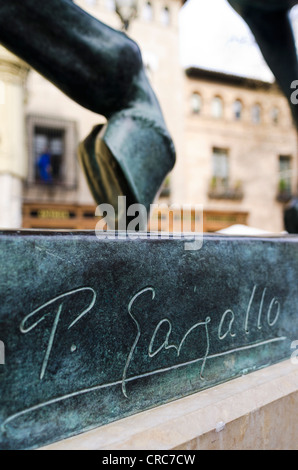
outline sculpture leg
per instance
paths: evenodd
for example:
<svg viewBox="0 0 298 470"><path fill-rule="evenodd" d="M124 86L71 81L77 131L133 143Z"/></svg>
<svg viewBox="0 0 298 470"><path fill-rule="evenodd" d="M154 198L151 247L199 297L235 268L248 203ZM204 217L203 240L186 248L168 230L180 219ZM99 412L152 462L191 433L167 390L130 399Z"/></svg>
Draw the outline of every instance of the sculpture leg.
<svg viewBox="0 0 298 470"><path fill-rule="evenodd" d="M284 222L286 230L291 234L297 234L298 232L298 198L293 198L293 199L285 210L284 213Z"/></svg>
<svg viewBox="0 0 298 470"><path fill-rule="evenodd" d="M294 36L287 9L275 10L263 9L245 5L240 6L238 0L228 0L231 4L245 20L252 31L267 63L271 69L282 91L288 99L297 128L298 128L298 107L291 103L291 95L293 92L291 85L293 81L298 79L298 63ZM298 2L292 2L293 4Z"/></svg>
<svg viewBox="0 0 298 470"><path fill-rule="evenodd" d="M0 43L24 60L80 105L96 113L106 116L108 120L106 128L101 130L100 145L96 143L100 129L95 129L81 148L81 158L93 195L98 203L114 203L118 195L128 194L130 202L140 202L148 208L167 173L172 169L175 159L174 146L166 128L158 102L145 74L141 56L138 46L124 34L109 27L87 14L70 0L48 0L44 3L33 0L0 0Z"/></svg>

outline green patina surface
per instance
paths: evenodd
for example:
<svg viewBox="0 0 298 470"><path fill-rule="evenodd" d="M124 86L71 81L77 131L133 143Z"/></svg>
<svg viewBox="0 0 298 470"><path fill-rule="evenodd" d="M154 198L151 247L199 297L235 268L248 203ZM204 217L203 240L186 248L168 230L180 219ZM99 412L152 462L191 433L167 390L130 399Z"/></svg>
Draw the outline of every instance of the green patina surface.
<svg viewBox="0 0 298 470"><path fill-rule="evenodd" d="M205 237L202 249L197 251L185 251L185 240L97 239L94 235L73 233L55 234L27 233L0 233L0 340L5 344L5 365L0 365L0 449L34 448L56 441L207 388L290 357L292 342L298 339L297 309L298 297L298 237L264 239Z"/></svg>

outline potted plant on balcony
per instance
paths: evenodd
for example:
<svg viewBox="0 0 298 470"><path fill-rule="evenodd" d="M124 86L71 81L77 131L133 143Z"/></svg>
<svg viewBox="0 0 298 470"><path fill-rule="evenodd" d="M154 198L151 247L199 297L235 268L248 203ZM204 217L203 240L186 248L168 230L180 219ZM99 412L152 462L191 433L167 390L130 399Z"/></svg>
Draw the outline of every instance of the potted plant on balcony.
<svg viewBox="0 0 298 470"><path fill-rule="evenodd" d="M288 183L285 179L280 179L278 189L277 200L280 202L284 203L288 203L290 200L292 196L292 193Z"/></svg>
<svg viewBox="0 0 298 470"><path fill-rule="evenodd" d="M209 190L208 194L209 198L214 199L238 200L240 200L244 198L243 190L243 186L242 181L239 181L234 185L229 184L228 180L224 178L220 178L213 176L210 182Z"/></svg>

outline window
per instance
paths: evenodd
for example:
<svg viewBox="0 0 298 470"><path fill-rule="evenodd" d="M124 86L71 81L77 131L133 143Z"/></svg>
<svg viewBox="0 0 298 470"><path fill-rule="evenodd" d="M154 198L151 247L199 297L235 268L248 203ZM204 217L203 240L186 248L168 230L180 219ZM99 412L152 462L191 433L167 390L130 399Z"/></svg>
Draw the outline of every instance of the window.
<svg viewBox="0 0 298 470"><path fill-rule="evenodd" d="M212 111L212 117L216 118L217 119L221 119L223 116L223 101L221 97L214 97L212 103L212 108L211 113Z"/></svg>
<svg viewBox="0 0 298 470"><path fill-rule="evenodd" d="M153 8L151 3L150 2L146 2L143 9L143 17L145 21L150 22L153 20Z"/></svg>
<svg viewBox="0 0 298 470"><path fill-rule="evenodd" d="M165 26L169 26L170 22L170 11L168 7L163 7L161 13L161 23Z"/></svg>
<svg viewBox="0 0 298 470"><path fill-rule="evenodd" d="M53 185L63 183L64 156L65 140L65 133L63 129L49 128L34 126L33 145L34 159L35 181L40 184L46 184Z"/></svg>
<svg viewBox="0 0 298 470"><path fill-rule="evenodd" d="M74 122L66 121L39 116L28 116L27 122L29 160L28 183L42 185L49 187L60 187L71 188L75 187L76 181L76 151L77 147L76 126Z"/></svg>
<svg viewBox="0 0 298 470"><path fill-rule="evenodd" d="M240 121L242 118L243 106L241 101L240 100L236 100L234 103L233 108L234 116L235 120Z"/></svg>
<svg viewBox="0 0 298 470"><path fill-rule="evenodd" d="M223 187L228 187L229 183L229 153L227 149L213 148L213 183L217 186L219 185Z"/></svg>
<svg viewBox="0 0 298 470"><path fill-rule="evenodd" d="M191 97L191 109L194 114L199 114L201 113L202 105L202 99L200 94L196 92L194 92Z"/></svg>
<svg viewBox="0 0 298 470"><path fill-rule="evenodd" d="M291 193L292 189L292 160L291 156L280 156L279 159L279 193Z"/></svg>
<svg viewBox="0 0 298 470"><path fill-rule="evenodd" d="M257 104L253 106L252 111L252 122L255 124L260 124L261 122L261 106L258 104Z"/></svg>
<svg viewBox="0 0 298 470"><path fill-rule="evenodd" d="M273 124L278 125L279 123L280 117L280 113L279 109L275 107L275 108L272 109L271 114L272 122Z"/></svg>

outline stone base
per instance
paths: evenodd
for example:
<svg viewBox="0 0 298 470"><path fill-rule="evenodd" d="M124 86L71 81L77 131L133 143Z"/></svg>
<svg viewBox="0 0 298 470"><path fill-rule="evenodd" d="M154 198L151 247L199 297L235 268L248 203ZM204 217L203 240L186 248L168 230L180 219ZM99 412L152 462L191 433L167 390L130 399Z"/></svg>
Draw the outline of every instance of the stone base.
<svg viewBox="0 0 298 470"><path fill-rule="evenodd" d="M298 450L298 421L297 417L298 401L298 366L287 361L262 370L180 400L116 422L87 433L44 448L46 450L239 450Z"/></svg>

